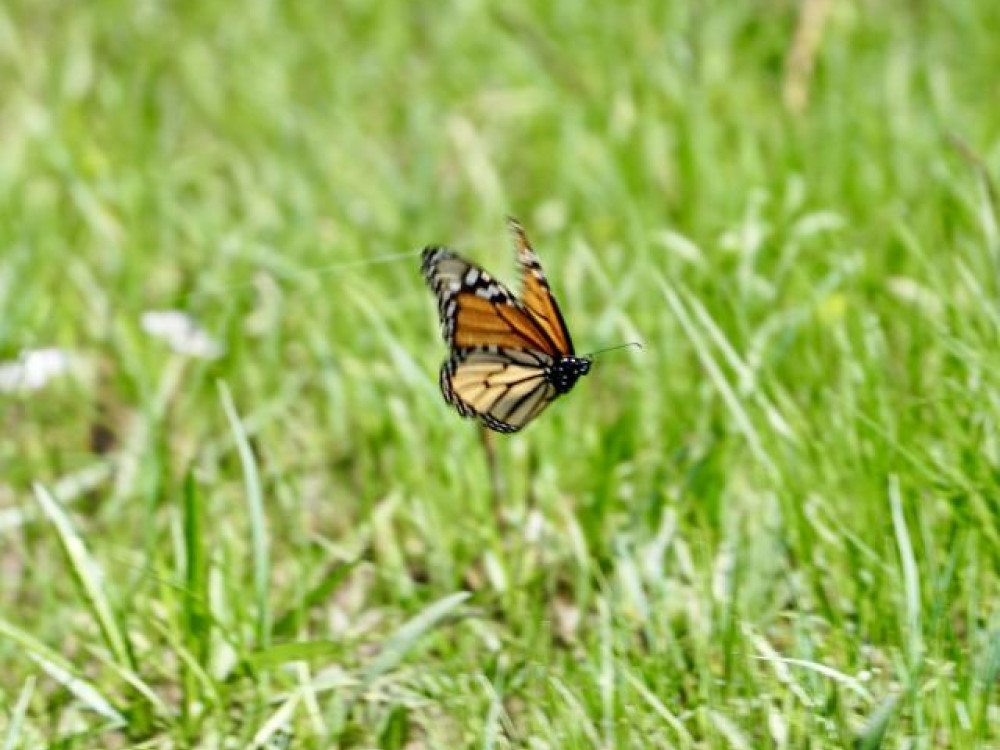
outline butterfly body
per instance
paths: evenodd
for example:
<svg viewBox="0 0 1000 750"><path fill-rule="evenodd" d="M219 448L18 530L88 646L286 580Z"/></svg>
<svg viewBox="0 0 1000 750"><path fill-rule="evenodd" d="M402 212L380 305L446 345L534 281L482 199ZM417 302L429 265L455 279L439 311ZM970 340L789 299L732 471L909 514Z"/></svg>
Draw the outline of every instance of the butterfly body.
<svg viewBox="0 0 1000 750"><path fill-rule="evenodd" d="M422 273L437 298L442 335L451 352L439 375L442 395L462 416L479 418L488 428L501 432L514 432L524 427L556 398L572 389L578 379L589 372L591 359L575 355L571 338L540 264L519 223L510 219L522 275L522 291L519 297L481 268L443 247L428 247L423 251Z"/></svg>
<svg viewBox="0 0 1000 750"><path fill-rule="evenodd" d="M590 359L585 357L568 356L557 359L545 372L545 378L556 390L561 395L571 390L579 378L588 373L592 364Z"/></svg>

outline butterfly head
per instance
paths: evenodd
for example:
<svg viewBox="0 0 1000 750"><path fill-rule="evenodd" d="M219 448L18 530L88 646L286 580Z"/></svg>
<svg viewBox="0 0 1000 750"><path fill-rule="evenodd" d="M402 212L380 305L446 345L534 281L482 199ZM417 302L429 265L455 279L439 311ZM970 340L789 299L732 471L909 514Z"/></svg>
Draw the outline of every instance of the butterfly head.
<svg viewBox="0 0 1000 750"><path fill-rule="evenodd" d="M578 379L590 371L592 360L588 357L564 356L556 360L547 371L546 377L559 394L563 394L572 389Z"/></svg>

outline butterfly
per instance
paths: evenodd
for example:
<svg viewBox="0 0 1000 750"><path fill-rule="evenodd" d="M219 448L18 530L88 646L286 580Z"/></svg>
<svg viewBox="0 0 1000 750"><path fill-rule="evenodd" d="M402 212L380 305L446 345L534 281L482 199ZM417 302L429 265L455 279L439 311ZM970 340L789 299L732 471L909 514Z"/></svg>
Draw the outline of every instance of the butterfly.
<svg viewBox="0 0 1000 750"><path fill-rule="evenodd" d="M440 371L440 387L445 400L464 417L476 417L491 430L511 434L525 427L559 396L571 390L579 378L590 371L592 358L575 355L572 339L540 263L519 221L508 217L521 273L521 293L518 297L479 266L440 246L428 246L422 253L422 275L437 298L442 335L451 352Z"/></svg>

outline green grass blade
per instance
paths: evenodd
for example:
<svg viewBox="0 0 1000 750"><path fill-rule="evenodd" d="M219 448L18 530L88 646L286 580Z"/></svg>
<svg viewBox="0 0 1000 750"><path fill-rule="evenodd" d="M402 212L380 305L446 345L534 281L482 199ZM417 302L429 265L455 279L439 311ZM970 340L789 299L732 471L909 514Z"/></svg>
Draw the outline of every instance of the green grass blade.
<svg viewBox="0 0 1000 750"><path fill-rule="evenodd" d="M908 652L911 670L917 667L923 652L921 628L921 604L919 572L902 505L898 476L893 474L889 479L888 490L893 526L902 567L906 608L907 638Z"/></svg>
<svg viewBox="0 0 1000 750"><path fill-rule="evenodd" d="M709 343L696 327L678 295L662 277L659 281L662 292L688 338L694 347L699 359L733 418L737 428L747 441L755 457L771 472L776 472L776 466L764 447L763 442L746 409L725 376L722 370L709 351Z"/></svg>
<svg viewBox="0 0 1000 750"><path fill-rule="evenodd" d="M599 618L601 659L599 677L599 688L601 696L601 729L603 736L603 745L608 748L617 746L615 731L616 662L613 656L613 630L610 609L606 600L602 598L597 600L597 606Z"/></svg>
<svg viewBox="0 0 1000 750"><path fill-rule="evenodd" d="M255 670L268 670L291 662L310 661L321 659L332 660L342 657L344 650L343 644L335 641L303 641L271 645L265 649L255 651L246 657L247 664Z"/></svg>
<svg viewBox="0 0 1000 750"><path fill-rule="evenodd" d="M637 676L629 672L624 672L625 678L642 699L676 734L682 748L694 747L694 739L681 720L671 711L667 707L662 700L646 687Z"/></svg>
<svg viewBox="0 0 1000 750"><path fill-rule="evenodd" d="M219 687L216 682L199 661L196 656L188 651L183 642L179 640L174 632L161 623L155 622L151 625L155 631L167 641L176 657L182 663L182 668L196 680L207 701L216 704L222 703Z"/></svg>
<svg viewBox="0 0 1000 750"><path fill-rule="evenodd" d="M989 634L987 647L984 654L984 662L980 680L984 686L996 686L1000 680L1000 630L994 629Z"/></svg>
<svg viewBox="0 0 1000 750"><path fill-rule="evenodd" d="M97 686L81 674L72 663L25 631L4 620L0 620L0 636L15 643L19 649L38 664L48 674L60 683L90 709L115 722L125 724L123 716Z"/></svg>
<svg viewBox="0 0 1000 750"><path fill-rule="evenodd" d="M193 473L189 472L185 480L182 509L184 552L184 566L183 575L185 582L182 601L183 619L189 649L203 664L207 656L211 631L209 626L211 621L206 612L208 604L208 568L206 550L208 545L204 525L204 504L199 496Z"/></svg>
<svg viewBox="0 0 1000 750"><path fill-rule="evenodd" d="M278 746L288 746L281 745L275 740L288 730L287 729L302 698L300 693L294 692L285 700L281 704L278 709L271 714L255 733L249 746L249 750Z"/></svg>
<svg viewBox="0 0 1000 750"><path fill-rule="evenodd" d="M146 681L134 672L123 667L96 649L88 649L95 659L102 663L125 683L135 690L138 695L142 696L162 719L172 720L174 712Z"/></svg>
<svg viewBox="0 0 1000 750"><path fill-rule="evenodd" d="M858 680L840 671L823 664L802 659L773 656L757 656L756 659L778 665L793 666L808 670L825 677L841 685L867 701L872 701L873 697Z"/></svg>
<svg viewBox="0 0 1000 750"><path fill-rule="evenodd" d="M895 714L899 699L898 695L889 695L871 715L856 739L855 750L878 750L883 746L890 723Z"/></svg>
<svg viewBox="0 0 1000 750"><path fill-rule="evenodd" d="M257 616L255 632L258 646L266 648L270 639L269 581L270 577L270 558L262 489L257 462L227 386L222 381L218 385L221 401L235 441L242 466L251 531L251 551L254 573L254 587L257 610Z"/></svg>
<svg viewBox="0 0 1000 750"><path fill-rule="evenodd" d="M25 682L11 713L2 750L14 750L20 743L21 732L29 704L34 692L36 681L34 677L29 677Z"/></svg>
<svg viewBox="0 0 1000 750"><path fill-rule="evenodd" d="M393 669L401 662L408 652L416 646L422 637L467 600L471 594L467 592L457 592L434 602L404 624L387 640L379 654L362 672L359 685L354 695L354 699L364 693L372 683L384 674Z"/></svg>
<svg viewBox="0 0 1000 750"><path fill-rule="evenodd" d="M123 726L127 723L125 718L112 704L92 682L82 679L71 671L32 652L29 657L39 665L50 677L58 682L91 710L118 725Z"/></svg>
<svg viewBox="0 0 1000 750"><path fill-rule="evenodd" d="M43 485L35 484L35 496L44 514L54 526L74 580L83 596L105 642L118 664L130 670L134 669L124 632L120 627L105 591L105 579L98 566L62 508Z"/></svg>
<svg viewBox="0 0 1000 750"><path fill-rule="evenodd" d="M550 683L569 709L569 713L572 718L571 724L575 731L583 732L592 747L598 748L604 747L600 734L593 720L592 716L581 702L579 697L561 680L553 676L549 678Z"/></svg>
<svg viewBox="0 0 1000 750"><path fill-rule="evenodd" d="M178 577L184 580L185 584L180 593L182 638L186 651L204 668L207 663L211 645L212 619L209 615L207 547L208 543L204 527L204 504L200 500L193 472L189 471L185 479L182 497L181 514L182 527L180 537L182 544L177 555L180 570ZM181 660L185 716L196 714L196 707L202 700L199 688L201 682L187 666L188 660Z"/></svg>
<svg viewBox="0 0 1000 750"><path fill-rule="evenodd" d="M292 636L301 612L306 612L325 603L333 592L337 590L351 572L356 569L361 560L360 558L353 561L333 564L326 570L318 583L306 593L301 602L277 619L272 629L272 635L278 637Z"/></svg>

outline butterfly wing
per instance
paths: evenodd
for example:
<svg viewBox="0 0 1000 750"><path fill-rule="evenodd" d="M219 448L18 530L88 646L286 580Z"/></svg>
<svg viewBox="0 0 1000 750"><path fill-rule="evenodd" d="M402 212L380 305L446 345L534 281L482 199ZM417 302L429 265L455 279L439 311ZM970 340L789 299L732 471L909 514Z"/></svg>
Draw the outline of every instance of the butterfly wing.
<svg viewBox="0 0 1000 750"><path fill-rule="evenodd" d="M508 288L492 278L487 272L443 247L428 247L423 252L421 270L426 282L437 298L442 335L449 347L454 347L459 299L463 295L477 296L488 304L505 305L514 305L515 298Z"/></svg>
<svg viewBox="0 0 1000 750"><path fill-rule="evenodd" d="M545 369L552 360L542 352L490 348L458 349L443 366L440 377L441 389L444 396L464 417L476 416L493 430L509 433L518 431L531 421L558 396L557 389L545 378Z"/></svg>
<svg viewBox="0 0 1000 750"><path fill-rule="evenodd" d="M545 333L546 338L551 341L558 354L566 356L574 355L574 349L570 334L554 297L537 255L531 245L521 224L512 217L508 217L508 224L514 239L518 262L522 275L522 287L520 301L536 320Z"/></svg>
<svg viewBox="0 0 1000 750"><path fill-rule="evenodd" d="M444 248L430 247L423 251L422 271L426 281L437 297L442 334L445 341L451 349L488 346L541 351L551 355L559 354L555 341L549 338L543 326L517 299L509 289L480 267Z"/></svg>

